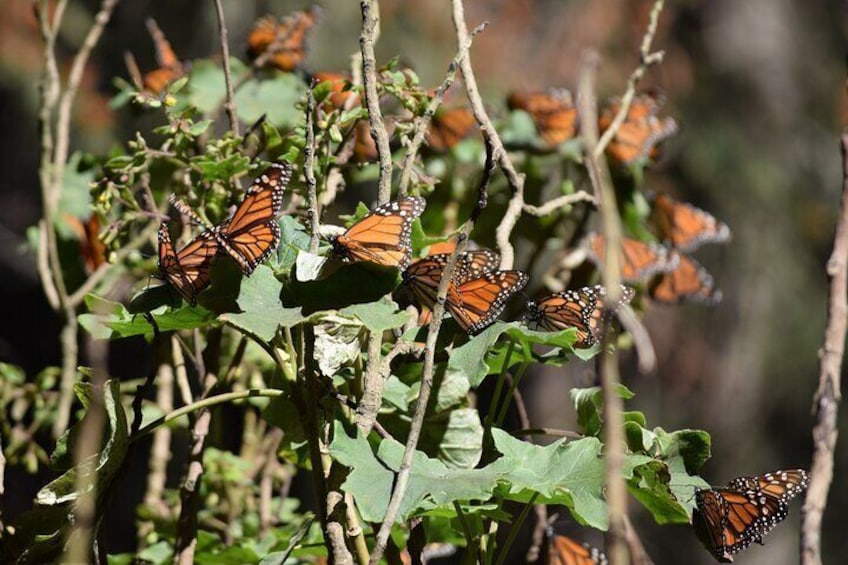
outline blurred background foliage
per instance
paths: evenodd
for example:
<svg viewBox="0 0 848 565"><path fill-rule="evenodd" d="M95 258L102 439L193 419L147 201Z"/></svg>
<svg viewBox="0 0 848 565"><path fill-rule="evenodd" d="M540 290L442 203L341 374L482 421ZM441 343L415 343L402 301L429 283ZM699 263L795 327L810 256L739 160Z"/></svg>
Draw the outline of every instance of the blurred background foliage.
<svg viewBox="0 0 848 565"><path fill-rule="evenodd" d="M811 407L824 319L825 282L824 264L829 253L841 182L837 138L843 120L846 3L797 0L679 0L667 3L654 46L667 51L664 63L650 71L644 85L661 87L668 96L665 114L676 117L682 130L666 144L665 157L647 173L646 188L667 191L707 209L731 226L732 244L707 248L698 257L713 274L725 298L716 308L655 306L645 319L660 358L657 375L638 376L631 356L625 354L625 383L638 394L632 405L667 429L700 428L712 433L713 457L703 469L703 477L717 485L735 476L809 464ZM22 366L30 378L46 367L59 364L58 324L43 297L25 231L41 217L38 186L37 90L42 48L29 1L6 1L0 25L0 248L2 302L0 320L0 360ZM574 88L581 50L596 47L603 55L599 86L601 97L623 93L625 78L634 67L651 2L636 0L475 0L466 6L469 26L488 19L490 27L476 38L471 56L488 106L495 117L506 115L504 96L510 89ZM218 58L217 27L212 3L135 1L120 3L88 68L75 109L71 147L99 155L152 126L152 116L111 110L108 102L117 92L112 78L127 76L122 52L133 52L142 70L155 68L153 48L143 21L154 16L181 59ZM425 86L436 86L456 49L448 3L429 0L383 0L379 63L395 56L418 72ZM310 70L346 71L358 47L359 3L326 0L305 67ZM522 387L536 426L574 428L568 389L591 381L592 366L572 362L567 370L546 368L527 376ZM637 509L637 523L647 550L657 563L712 562L682 526L657 527L644 510ZM825 562L839 562L848 552L841 513L848 507L847 459L839 456L825 524L823 547ZM260 1L225 3L232 52L238 57L245 53L247 33L256 18L269 13L280 15L309 6L306 2ZM781 563L797 551L798 510L766 543L737 557L737 563ZM112 342L109 359L111 375L136 378L151 370L148 346L139 338ZM127 542L114 551L131 549L134 540L132 511L141 497L143 474L127 476L126 495L110 524L111 538ZM12 517L28 506L43 479L12 468L7 472L3 517ZM71 2L58 49L71 52L80 42L97 2ZM520 238L517 264L522 265Z"/></svg>

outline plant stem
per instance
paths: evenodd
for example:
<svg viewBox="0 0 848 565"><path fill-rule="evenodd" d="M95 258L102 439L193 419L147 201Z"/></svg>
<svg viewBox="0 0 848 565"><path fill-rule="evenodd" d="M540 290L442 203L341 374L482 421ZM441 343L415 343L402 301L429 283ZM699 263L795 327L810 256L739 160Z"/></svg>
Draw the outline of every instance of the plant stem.
<svg viewBox="0 0 848 565"><path fill-rule="evenodd" d="M512 525L509 533L504 545L499 551L499 556L496 562L496 565L502 565L507 557L511 547L530 511L534 508L534 504L538 496L538 492L534 492L529 501L524 506L519 516Z"/></svg>

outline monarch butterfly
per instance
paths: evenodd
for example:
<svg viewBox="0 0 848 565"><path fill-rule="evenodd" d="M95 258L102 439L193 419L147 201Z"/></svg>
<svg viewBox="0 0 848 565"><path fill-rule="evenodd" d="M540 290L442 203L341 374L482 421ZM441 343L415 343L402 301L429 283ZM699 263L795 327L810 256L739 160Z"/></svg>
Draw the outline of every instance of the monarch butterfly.
<svg viewBox="0 0 848 565"><path fill-rule="evenodd" d="M528 275L520 271L493 271L485 274L478 278L469 280L461 284L451 283L449 287L445 305L447 310L466 333L475 335L493 323L502 312L508 300L516 293L523 289L529 279Z"/></svg>
<svg viewBox="0 0 848 565"><path fill-rule="evenodd" d="M650 295L653 299L670 304L677 304L684 301L693 302L708 305L715 305L721 300L722 296L721 292L714 288L714 282L712 276L698 263L688 255L674 253L678 256L677 266L671 271L665 274L655 283L650 287Z"/></svg>
<svg viewBox="0 0 848 565"><path fill-rule="evenodd" d="M85 266L86 272L91 273L106 262L106 246L100 238L100 221L97 213L92 213L84 222L72 214L64 213L63 218L77 236L79 252Z"/></svg>
<svg viewBox="0 0 848 565"><path fill-rule="evenodd" d="M658 118L657 114L664 103L664 99L658 92L643 92L634 97L626 117L606 149L607 154L617 163L627 165L641 159L650 158L655 159L658 153L657 144L677 132L678 126L672 117ZM599 120L599 130L602 132L609 128L619 110L621 102L619 99L612 99L601 113Z"/></svg>
<svg viewBox="0 0 848 565"><path fill-rule="evenodd" d="M566 536L560 535L553 535L549 537L547 565L608 565L608 560L605 554L600 550L585 543L580 543Z"/></svg>
<svg viewBox="0 0 848 565"><path fill-rule="evenodd" d="M177 57L170 44L153 18L147 18L146 25L154 43L158 68L145 74L142 80L142 85L145 91L158 95L162 93L171 83L185 74L185 69Z"/></svg>
<svg viewBox="0 0 848 565"><path fill-rule="evenodd" d="M248 54L251 59L257 59L264 56L268 58L268 64L286 72L290 72L296 69L306 57L308 32L319 22L321 11L317 5L308 10L295 12L279 22L274 17L269 15L258 20L249 34L247 39L248 47Z"/></svg>
<svg viewBox="0 0 848 565"><path fill-rule="evenodd" d="M241 203L237 207L233 216L212 228L213 233L223 249L239 264L243 272L248 275L273 252L280 240L280 230L276 219L280 212L282 204L282 195L292 176L292 166L286 162L273 164L254 180Z"/></svg>
<svg viewBox="0 0 848 565"><path fill-rule="evenodd" d="M471 110L466 107L456 107L447 109L439 109L432 118L427 131L426 138L428 145L435 151L442 153L449 151L458 143L472 134L476 125L476 120Z"/></svg>
<svg viewBox="0 0 848 565"><path fill-rule="evenodd" d="M507 105L512 110L522 110L527 112L534 121L538 134L550 146L556 146L574 137L577 131L578 119L578 114L573 102L571 93L566 89L552 89L546 92L511 92L507 99Z"/></svg>
<svg viewBox="0 0 848 565"><path fill-rule="evenodd" d="M174 248L168 230L167 223L163 222L160 226L158 233L158 267L164 279L170 284L191 304L195 304L197 296L210 282L209 272L212 260L218 254L218 243L211 230L204 231L177 252Z"/></svg>
<svg viewBox="0 0 848 565"><path fill-rule="evenodd" d="M695 495L696 507L691 518L695 533L709 551L721 562L733 562L732 555L746 549L752 542L763 543L763 537L788 515L788 502L808 487L809 474L801 468L770 473L755 477L740 477L733 480L724 487L697 491Z"/></svg>
<svg viewBox="0 0 848 565"><path fill-rule="evenodd" d="M412 263L403 273L403 281L412 291L420 305L429 308L435 304L437 291L443 271L452 253L442 253L427 256ZM458 257L456 267L452 279L453 284L460 285L470 280L478 278L498 268L500 261L500 255L490 250L481 249L463 253Z"/></svg>
<svg viewBox="0 0 848 565"><path fill-rule="evenodd" d="M406 197L401 199L381 205L348 229L345 233L332 239L333 252L343 260L368 262L403 269L408 265L411 251L411 233L413 221L422 214L426 206L426 201L420 197Z"/></svg>
<svg viewBox="0 0 848 565"><path fill-rule="evenodd" d="M672 250L659 244L651 244L628 238L621 238L622 255L621 276L625 282L638 282L659 273L673 270L679 264L679 255ZM601 269L605 259L605 239L603 235L596 233L591 233L586 240L590 259Z"/></svg>
<svg viewBox="0 0 848 565"><path fill-rule="evenodd" d="M676 201L666 194L658 194L653 197L653 204L651 217L658 230L660 238L668 242L671 246L680 251L688 252L705 243L712 242L720 243L728 241L731 236L730 228L707 212L688 203Z"/></svg>
<svg viewBox="0 0 848 565"><path fill-rule="evenodd" d="M588 347L600 342L602 338L602 318L604 311L601 305L607 290L601 285L559 292L544 298L538 302L528 301L526 308L527 312L526 317L531 328L546 331L559 331L572 327L577 329L577 341L575 345ZM613 311L631 301L635 295L634 289L621 285L621 297L614 306Z"/></svg>

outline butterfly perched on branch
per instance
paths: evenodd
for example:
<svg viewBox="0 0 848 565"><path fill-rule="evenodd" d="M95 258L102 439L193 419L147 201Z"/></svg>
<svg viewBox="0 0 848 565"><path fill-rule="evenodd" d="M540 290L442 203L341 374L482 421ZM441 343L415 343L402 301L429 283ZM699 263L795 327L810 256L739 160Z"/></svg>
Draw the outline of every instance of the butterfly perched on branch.
<svg viewBox="0 0 848 565"><path fill-rule="evenodd" d="M658 114L664 103L664 96L655 91L648 91L635 95L625 118L606 148L606 152L613 162L622 165L629 165L644 159L656 159L659 153L658 144L677 132L678 126L674 119L670 117L659 118ZM621 100L616 98L609 101L601 112L599 119L599 129L602 133L610 127L621 106Z"/></svg>
<svg viewBox="0 0 848 565"><path fill-rule="evenodd" d="M692 524L697 536L714 557L721 562L733 562L732 554L741 552L754 542L763 544L763 537L788 515L790 500L807 489L809 482L809 473L800 469L791 469L750 477L738 477L723 487L698 490L695 495L696 505L692 518Z"/></svg>
<svg viewBox="0 0 848 565"><path fill-rule="evenodd" d="M723 243L730 240L731 234L729 227L707 212L688 203L675 200L666 194L661 193L651 196L652 205L651 218L657 230L659 238L678 250L684 252L690 252L704 243Z"/></svg>
<svg viewBox="0 0 848 565"><path fill-rule="evenodd" d="M249 34L247 40L249 58L256 60L263 56L266 65L275 67L283 72L291 72L298 68L306 57L308 46L307 38L310 31L319 21L322 12L318 6L314 6L308 10L295 12L280 21L272 16L266 16L258 20Z"/></svg>
<svg viewBox="0 0 848 565"><path fill-rule="evenodd" d="M636 283L649 278L657 274L672 271L679 263L679 255L672 250L656 243L645 243L634 239L623 237L621 241L621 277L623 281ZM603 269L606 253L606 241L603 235L596 233L591 233L585 238L589 257L599 269Z"/></svg>
<svg viewBox="0 0 848 565"><path fill-rule="evenodd" d="M575 137L578 127L578 114L571 93L566 89L553 89L546 91L538 91L528 92L518 91L508 94L507 105L511 110L522 110L528 113L534 122L538 134L548 146L553 147Z"/></svg>

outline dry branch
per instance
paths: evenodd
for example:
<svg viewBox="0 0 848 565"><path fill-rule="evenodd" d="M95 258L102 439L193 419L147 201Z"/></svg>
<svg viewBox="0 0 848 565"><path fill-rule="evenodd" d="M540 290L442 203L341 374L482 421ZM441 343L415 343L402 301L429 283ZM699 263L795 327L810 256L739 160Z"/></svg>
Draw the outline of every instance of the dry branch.
<svg viewBox="0 0 848 565"><path fill-rule="evenodd" d="M810 481L802 512L801 545L801 564L806 565L821 565L821 524L833 475L834 453L838 433L837 428L838 405L841 399L840 381L848 316L848 303L845 296L848 291L848 131L841 135L841 146L843 165L843 190L832 253L827 264L827 274L829 281L829 289L827 319L823 346L820 352L819 381L815 395L813 409L816 421L813 431L814 450L811 466Z"/></svg>

